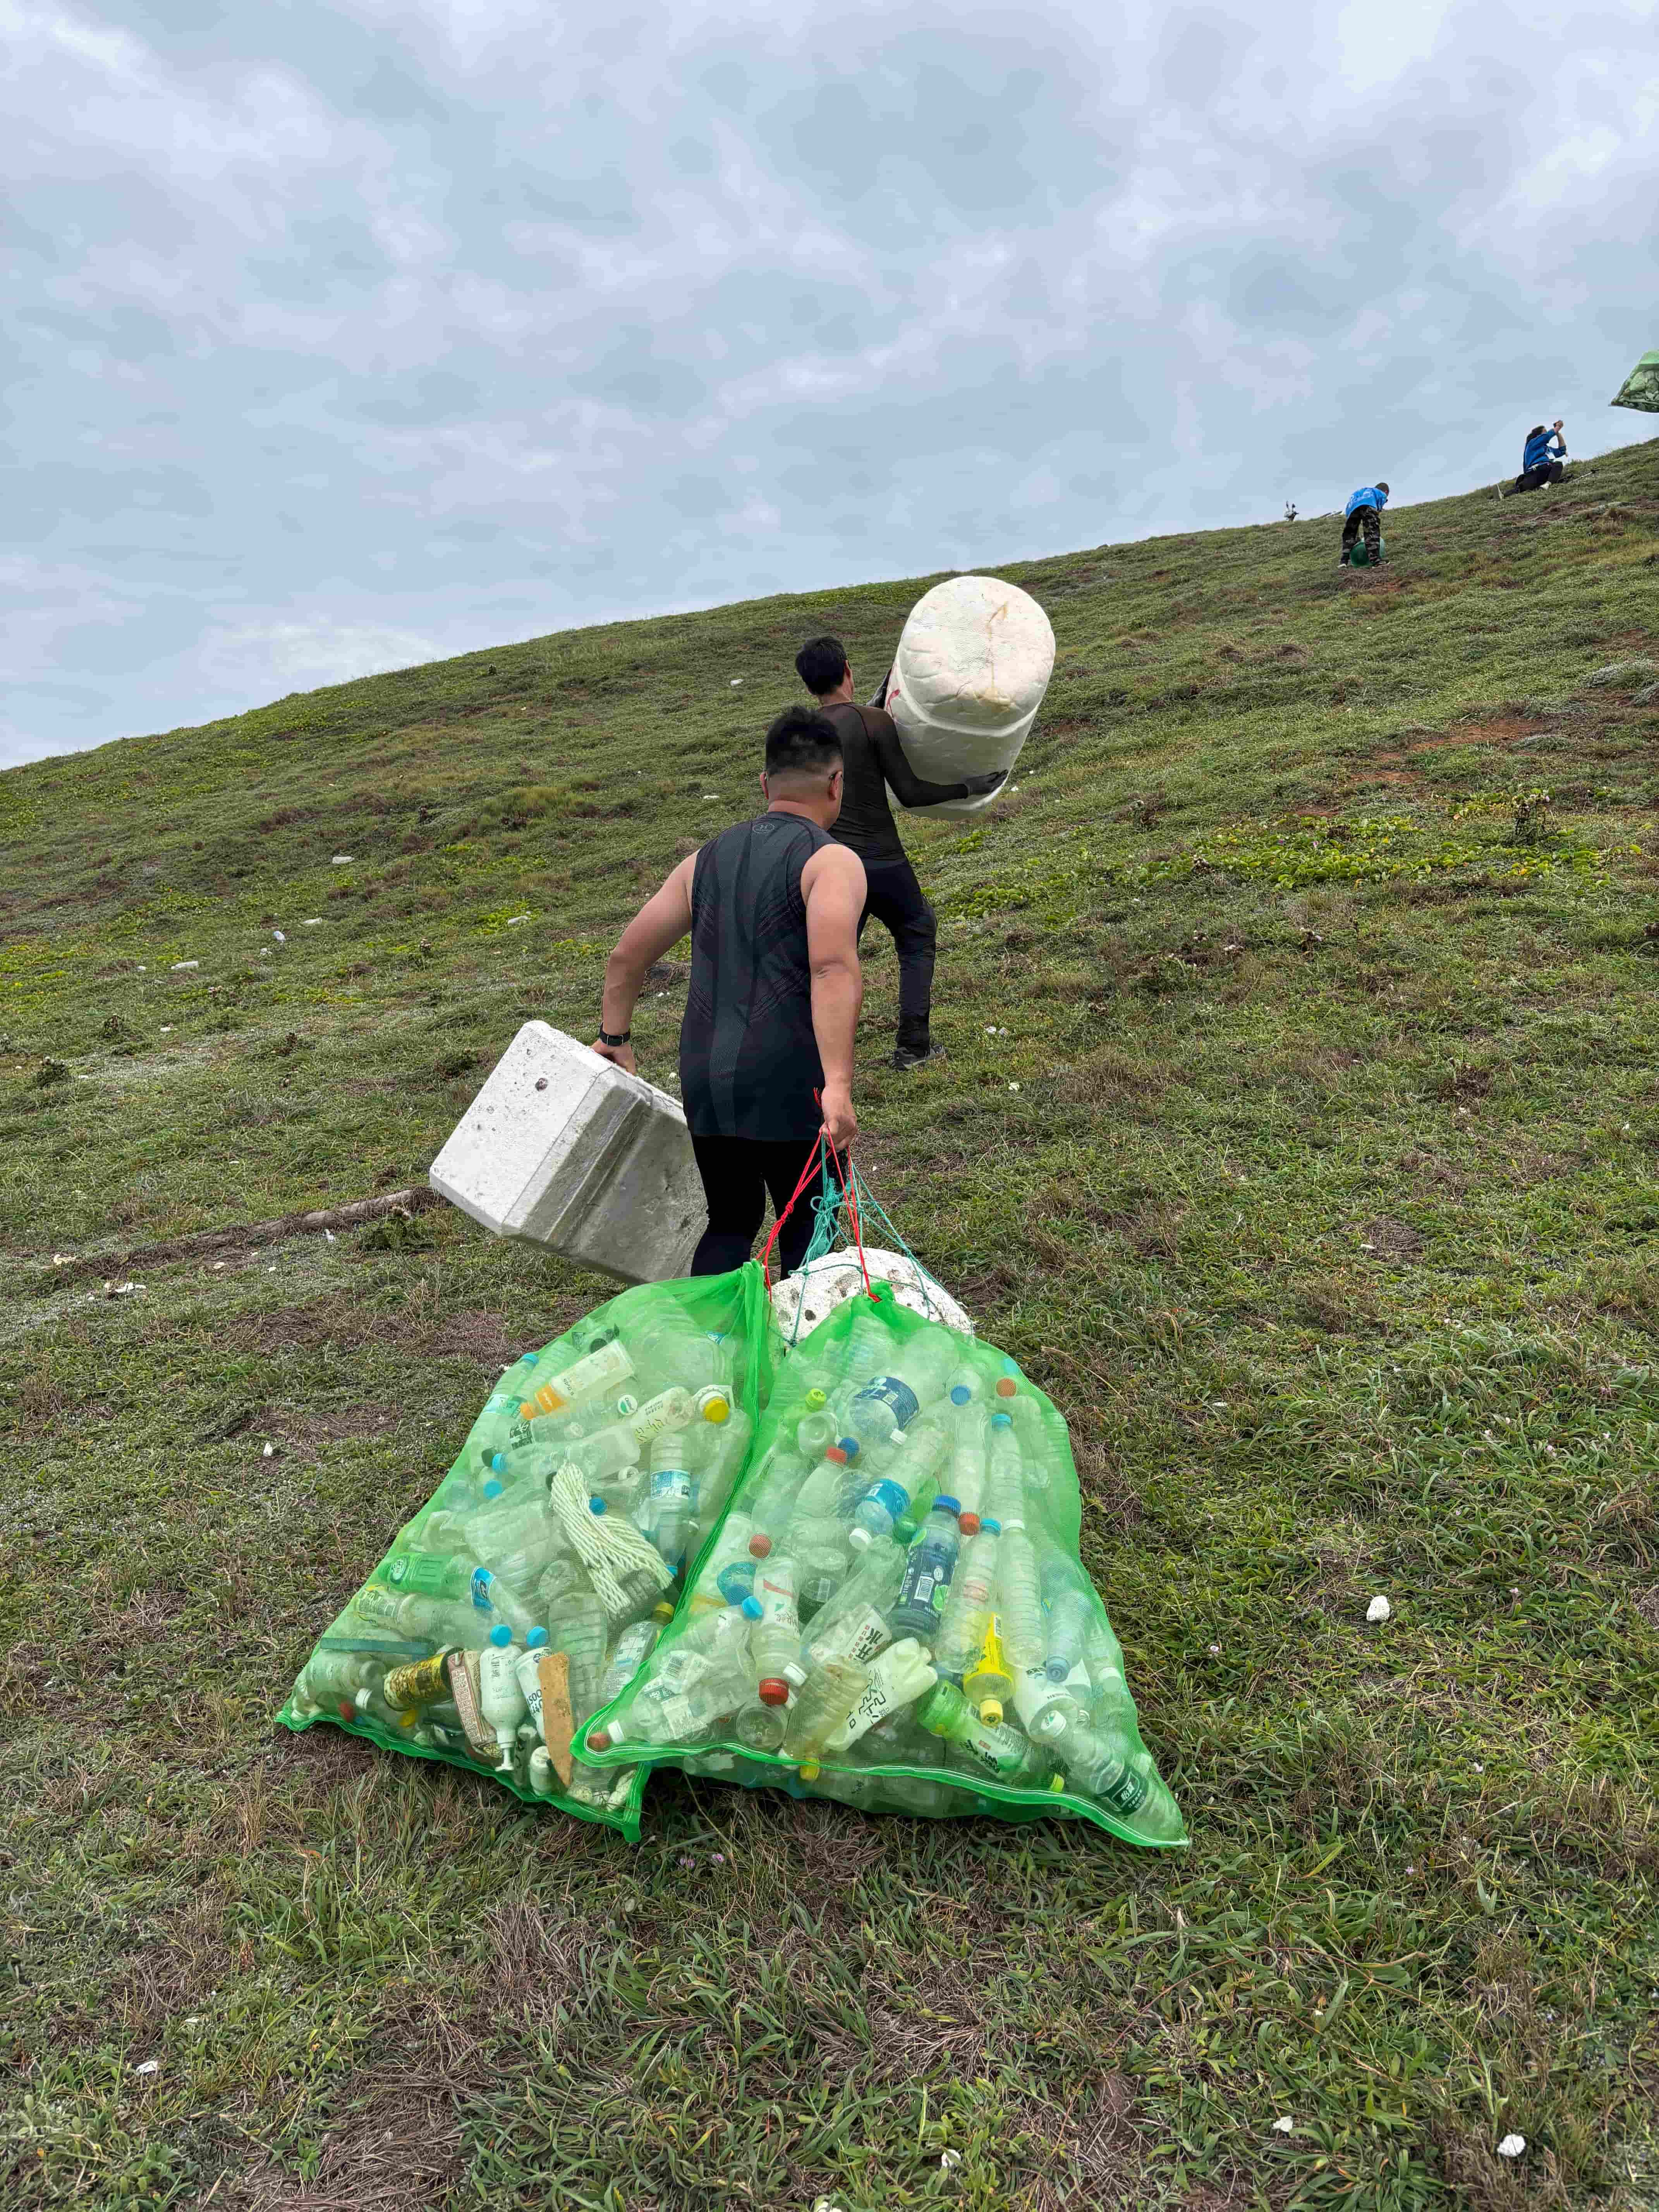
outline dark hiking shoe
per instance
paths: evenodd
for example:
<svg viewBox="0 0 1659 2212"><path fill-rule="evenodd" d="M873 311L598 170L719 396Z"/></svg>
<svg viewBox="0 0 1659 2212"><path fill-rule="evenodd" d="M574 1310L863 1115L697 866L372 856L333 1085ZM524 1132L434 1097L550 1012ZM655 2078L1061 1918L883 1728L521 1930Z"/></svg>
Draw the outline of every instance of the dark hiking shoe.
<svg viewBox="0 0 1659 2212"><path fill-rule="evenodd" d="M933 1045L927 1036L919 1038L902 1039L896 1044L891 1058L891 1066L897 1071L908 1070L931 1060L939 1060L944 1057L942 1051Z"/></svg>

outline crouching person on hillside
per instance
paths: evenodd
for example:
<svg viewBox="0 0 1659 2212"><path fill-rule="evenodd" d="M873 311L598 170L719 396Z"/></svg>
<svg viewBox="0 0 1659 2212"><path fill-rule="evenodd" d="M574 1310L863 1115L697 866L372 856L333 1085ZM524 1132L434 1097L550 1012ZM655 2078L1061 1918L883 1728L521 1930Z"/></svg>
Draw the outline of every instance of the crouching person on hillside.
<svg viewBox="0 0 1659 2212"><path fill-rule="evenodd" d="M1499 498L1531 491L1560 482L1564 477L1566 451L1563 434L1564 422L1559 417L1549 428L1540 423L1528 433L1524 445L1522 469L1506 492L1500 488Z"/></svg>
<svg viewBox="0 0 1659 2212"><path fill-rule="evenodd" d="M708 1226L693 1257L692 1275L725 1273L749 1259L769 1190L781 1216L826 1129L838 1149L848 1146L858 1131L851 1091L855 1031L863 994L857 935L867 889L860 858L829 835L842 805L842 746L835 726L813 708L791 707L768 730L761 786L766 811L726 830L680 864L625 929L607 964L597 1052L633 1073L630 1020L648 969L690 931L692 966L679 1046L682 1102L708 1203ZM778 1236L780 1268L791 1273L803 1260L815 1224L808 1191Z"/></svg>
<svg viewBox="0 0 1659 2212"><path fill-rule="evenodd" d="M1362 488L1354 492L1345 507L1345 519L1338 568L1346 566L1352 549L1363 529L1368 562L1375 567L1382 563L1380 518L1390 489L1386 482Z"/></svg>

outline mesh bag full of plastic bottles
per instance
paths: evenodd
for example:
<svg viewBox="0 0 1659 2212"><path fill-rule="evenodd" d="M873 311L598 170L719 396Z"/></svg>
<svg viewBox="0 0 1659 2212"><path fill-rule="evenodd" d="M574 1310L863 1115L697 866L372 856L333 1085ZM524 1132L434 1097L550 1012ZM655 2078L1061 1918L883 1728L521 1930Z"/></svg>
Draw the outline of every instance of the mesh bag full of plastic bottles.
<svg viewBox="0 0 1659 2212"><path fill-rule="evenodd" d="M749 1453L765 1389L770 1322L762 1273L751 1265L728 1275L641 1286L621 1293L542 1351L525 1356L501 1376L443 1482L314 1647L279 1718L295 1731L325 1720L391 1748L488 1772L519 1796L637 1833L646 1771L619 1761L603 1770L572 1763L572 1738L600 1705L614 1701L648 1657L683 1587L683 1570L718 1523Z"/></svg>
<svg viewBox="0 0 1659 2212"><path fill-rule="evenodd" d="M1141 1741L1118 1640L1079 1555L1080 1498L1066 1425L1051 1401L998 1351L900 1306L879 1282L787 1348L781 1343L744 1474L687 1574L687 1594L646 1665L578 1736L576 1758L598 1774L644 1764L834 1799L873 1812L1085 1818L1135 1844L1169 1847L1186 1841L1180 1813Z"/></svg>

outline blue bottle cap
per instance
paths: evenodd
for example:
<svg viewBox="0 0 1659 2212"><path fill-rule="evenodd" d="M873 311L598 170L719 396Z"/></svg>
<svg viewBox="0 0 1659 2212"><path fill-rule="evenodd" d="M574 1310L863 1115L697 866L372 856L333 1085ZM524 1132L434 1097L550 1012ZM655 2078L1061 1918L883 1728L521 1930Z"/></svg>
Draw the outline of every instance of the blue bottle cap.
<svg viewBox="0 0 1659 2212"><path fill-rule="evenodd" d="M538 1363L539 1355L532 1352L524 1354L522 1359L522 1364L527 1367L534 1367Z"/></svg>
<svg viewBox="0 0 1659 2212"><path fill-rule="evenodd" d="M484 1498L492 1501L499 1498L503 1494L504 1486L499 1480L493 1477L485 1481L482 1486L482 1494Z"/></svg>
<svg viewBox="0 0 1659 2212"><path fill-rule="evenodd" d="M992 1427L1011 1428L1012 1425L1012 1416L1006 1413L996 1413L992 1417Z"/></svg>
<svg viewBox="0 0 1659 2212"><path fill-rule="evenodd" d="M528 1632L526 1638L526 1650L535 1650L545 1646L549 1641L549 1632L544 1626L535 1626Z"/></svg>
<svg viewBox="0 0 1659 2212"><path fill-rule="evenodd" d="M950 1394L951 1402L959 1406L969 1402L972 1395L971 1389L966 1384L958 1383L951 1388Z"/></svg>
<svg viewBox="0 0 1659 2212"><path fill-rule="evenodd" d="M761 1601L751 1595L744 1597L741 1601L738 1609L745 1619L753 1621L763 1617L764 1608Z"/></svg>
<svg viewBox="0 0 1659 2212"><path fill-rule="evenodd" d="M1002 1363L1003 1373L1007 1376L1018 1376L1020 1372L1018 1364L1012 1357L1005 1355Z"/></svg>
<svg viewBox="0 0 1659 2212"><path fill-rule="evenodd" d="M498 1623L489 1630L489 1642L496 1649L504 1649L513 1643L513 1632L506 1623Z"/></svg>
<svg viewBox="0 0 1659 2212"><path fill-rule="evenodd" d="M607 1511L606 1501L601 1497L592 1494L588 1500L589 1510L596 1516L602 1516Z"/></svg>
<svg viewBox="0 0 1659 2212"><path fill-rule="evenodd" d="M489 1457L489 1464L495 1473L499 1474L504 1471L506 1464L505 1455L500 1451L495 1451Z"/></svg>
<svg viewBox="0 0 1659 2212"><path fill-rule="evenodd" d="M849 1461L859 1457L861 1449L860 1440L854 1437L845 1436L837 1440L839 1448L846 1455Z"/></svg>
<svg viewBox="0 0 1659 2212"><path fill-rule="evenodd" d="M960 1501L953 1496L939 1492L934 1498L931 1510L936 1511L943 1510L956 1516L959 1516L961 1510Z"/></svg>
<svg viewBox="0 0 1659 2212"><path fill-rule="evenodd" d="M979 1534L1000 1534L1001 1527L1000 1521L995 1517L988 1516L981 1518Z"/></svg>

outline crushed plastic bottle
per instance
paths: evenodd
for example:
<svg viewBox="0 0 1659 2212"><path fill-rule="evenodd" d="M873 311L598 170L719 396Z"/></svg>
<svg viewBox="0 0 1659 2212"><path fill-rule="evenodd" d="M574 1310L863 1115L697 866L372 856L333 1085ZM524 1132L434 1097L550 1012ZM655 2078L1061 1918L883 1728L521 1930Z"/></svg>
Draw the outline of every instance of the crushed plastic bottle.
<svg viewBox="0 0 1659 2212"><path fill-rule="evenodd" d="M912 1637L892 1644L869 1664L867 1680L846 1719L826 1738L824 1748L836 1754L853 1745L871 1727L910 1706L937 1682L938 1676L924 1646Z"/></svg>
<svg viewBox="0 0 1659 2212"><path fill-rule="evenodd" d="M878 1539L863 1552L857 1565L815 1616L802 1656L809 1666L821 1666L835 1657L868 1662L893 1640L888 1617L903 1583L907 1555L904 1547L892 1538Z"/></svg>
<svg viewBox="0 0 1659 2212"><path fill-rule="evenodd" d="M1045 1668L1050 1680L1062 1685L1084 1658L1092 1618L1092 1592L1079 1566L1055 1550L1047 1556L1041 1569L1040 1587L1045 1610Z"/></svg>
<svg viewBox="0 0 1659 2212"><path fill-rule="evenodd" d="M1004 1723L989 1723L974 1711L964 1694L951 1681L941 1680L924 1695L915 1711L921 1727L959 1747L979 1768L1010 1786L1048 1788L1057 1768L1057 1761L1048 1751L1032 1743L1022 1731Z"/></svg>
<svg viewBox="0 0 1659 2212"><path fill-rule="evenodd" d="M547 1649L566 1655L569 1669L569 1692L573 1718L578 1728L598 1708L610 1634L608 1613L603 1601L591 1589L566 1595L550 1613L546 1625Z"/></svg>
<svg viewBox="0 0 1659 2212"><path fill-rule="evenodd" d="M614 1334L556 1374L534 1376L534 1387L520 1407L520 1417L527 1422L540 1415L559 1415L570 1412L587 1400L618 1390L635 1372L633 1359L619 1335Z"/></svg>

